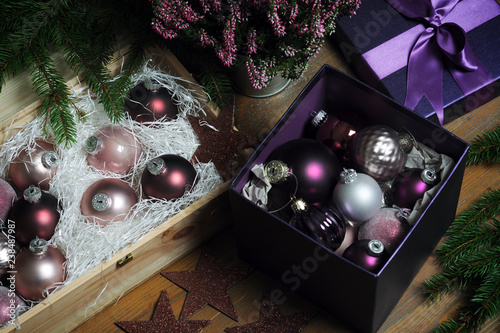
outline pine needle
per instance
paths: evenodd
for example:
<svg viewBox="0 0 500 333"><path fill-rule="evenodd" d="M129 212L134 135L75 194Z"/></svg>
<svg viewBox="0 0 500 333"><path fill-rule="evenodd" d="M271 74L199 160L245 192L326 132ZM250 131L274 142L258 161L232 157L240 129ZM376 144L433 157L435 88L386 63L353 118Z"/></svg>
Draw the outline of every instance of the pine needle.
<svg viewBox="0 0 500 333"><path fill-rule="evenodd" d="M500 126L497 126L494 130L488 131L476 137L471 143L467 163L469 165L484 163L496 163L500 162Z"/></svg>

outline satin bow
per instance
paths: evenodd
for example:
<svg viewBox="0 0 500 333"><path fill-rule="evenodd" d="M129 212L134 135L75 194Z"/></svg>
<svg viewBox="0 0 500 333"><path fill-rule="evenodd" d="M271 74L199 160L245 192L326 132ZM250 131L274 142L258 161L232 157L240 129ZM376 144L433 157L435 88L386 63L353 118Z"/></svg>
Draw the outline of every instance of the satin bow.
<svg viewBox="0 0 500 333"><path fill-rule="evenodd" d="M435 110L441 125L444 121L443 82L444 59L448 59L448 69L465 96L475 91L480 83L491 78L487 70L474 54L468 42L465 31L458 25L450 22L442 23L447 15L452 11L459 1L455 0L387 0L396 10L407 17L423 21L426 28L417 39L409 55L407 74L407 90L405 102L405 106L414 109L424 94Z"/></svg>

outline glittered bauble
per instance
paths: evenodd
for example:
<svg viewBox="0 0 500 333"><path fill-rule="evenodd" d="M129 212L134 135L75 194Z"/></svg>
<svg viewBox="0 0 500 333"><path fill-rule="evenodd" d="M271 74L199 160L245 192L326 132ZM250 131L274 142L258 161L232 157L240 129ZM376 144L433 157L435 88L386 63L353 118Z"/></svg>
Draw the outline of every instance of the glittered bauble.
<svg viewBox="0 0 500 333"><path fill-rule="evenodd" d="M391 191L390 191L392 203L397 206L412 209L414 206L417 200L423 197L424 193L434 187L441 179L434 169L425 169L413 168L411 169L406 169L393 181Z"/></svg>
<svg viewBox="0 0 500 333"><path fill-rule="evenodd" d="M34 301L42 300L49 293L57 287L57 284L64 282L65 276L64 264L66 259L61 252L52 246L48 245L47 240L36 238L30 242L29 247L20 252L16 258L15 269L15 289L24 298Z"/></svg>
<svg viewBox="0 0 500 333"><path fill-rule="evenodd" d="M178 113L178 108L172 101L172 97L168 90L151 78L146 78L145 82L137 85L130 90L130 99L125 101L124 110L134 120L140 122L152 122L160 120L170 120L176 118Z"/></svg>
<svg viewBox="0 0 500 333"><path fill-rule="evenodd" d="M10 264L14 263L16 255L18 254L20 249L18 242L14 239L14 235L10 233L10 242L8 237L4 233L0 232L0 277L4 275L7 271L11 270Z"/></svg>
<svg viewBox="0 0 500 333"><path fill-rule="evenodd" d="M334 190L332 199L334 204L342 213L347 220L356 223L362 223L372 218L378 211L382 205L382 191L376 181L371 177L362 173L357 173L352 169L348 169L341 172L340 179Z"/></svg>
<svg viewBox="0 0 500 333"><path fill-rule="evenodd" d="M142 189L146 197L151 198L170 200L182 197L188 191L193 187L197 175L196 171L189 161L180 156L169 154L165 154L150 160L142 174L141 183Z"/></svg>
<svg viewBox="0 0 500 333"><path fill-rule="evenodd" d="M19 190L23 191L31 185L39 186L43 190L49 190L49 182L56 173L59 162L59 157L55 150L54 145L44 141L36 140L34 145L32 145L22 148L18 154L10 164L9 171L9 176L13 183Z"/></svg>
<svg viewBox="0 0 500 333"><path fill-rule="evenodd" d="M361 239L376 239L382 242L385 248L389 253L393 253L403 240L410 228L406 220L410 211L406 209L394 208L381 208L373 218L364 223L359 227L358 238Z"/></svg>
<svg viewBox="0 0 500 333"><path fill-rule="evenodd" d="M334 251L340 246L345 236L346 228L345 220L338 210L331 206L319 205L321 206L308 206L302 199L295 199L292 204L292 208L295 214L290 221L290 224L307 235L326 247Z"/></svg>
<svg viewBox="0 0 500 333"><path fill-rule="evenodd" d="M0 327L8 322L15 320L18 316L25 312L28 308L25 302L12 290L4 286L0 286Z"/></svg>
<svg viewBox="0 0 500 333"><path fill-rule="evenodd" d="M354 164L360 171L369 175L378 181L385 181L395 178L401 172L405 165L407 160L407 154L401 148L399 141L398 133L390 127L381 125L372 125L359 131L353 141L351 149L351 153Z"/></svg>
<svg viewBox="0 0 500 333"><path fill-rule="evenodd" d="M38 187L32 185L23 192L23 197L18 200L13 204L9 217L9 219L15 222L15 236L19 243L24 246L28 244L33 239L37 237L49 240L53 235L60 218L58 199L54 196L46 192L41 191Z"/></svg>
<svg viewBox="0 0 500 333"><path fill-rule="evenodd" d="M327 203L338 180L341 167L338 159L333 152L324 145L317 141L310 139L294 139L283 144L275 149L269 157L268 162L277 161L284 163L293 176L289 177L283 181L279 181L273 184L268 194L270 210L284 208L290 201L290 196L294 195L312 205Z"/></svg>
<svg viewBox="0 0 500 333"><path fill-rule="evenodd" d="M361 239L351 244L343 253L343 257L355 264L373 273L377 273L385 264L390 257L390 255L384 247L382 243L377 240Z"/></svg>
<svg viewBox="0 0 500 333"><path fill-rule="evenodd" d="M17 196L16 192L10 184L4 180L0 178L0 225L1 227L6 220L9 213L13 203Z"/></svg>
<svg viewBox="0 0 500 333"><path fill-rule="evenodd" d="M85 143L85 149L87 153L87 160L88 164L100 170L107 171L119 174L127 174L131 169L139 160L142 150L141 146L135 135L125 128L117 125L111 125L102 128L93 135L88 138Z"/></svg>
<svg viewBox="0 0 500 333"><path fill-rule="evenodd" d="M105 178L95 182L87 188L82 197L80 207L82 214L87 217L89 221L95 222L104 226L113 221L123 221L129 213L134 205L138 202L138 198L135 192L130 185L120 179L110 178Z"/></svg>

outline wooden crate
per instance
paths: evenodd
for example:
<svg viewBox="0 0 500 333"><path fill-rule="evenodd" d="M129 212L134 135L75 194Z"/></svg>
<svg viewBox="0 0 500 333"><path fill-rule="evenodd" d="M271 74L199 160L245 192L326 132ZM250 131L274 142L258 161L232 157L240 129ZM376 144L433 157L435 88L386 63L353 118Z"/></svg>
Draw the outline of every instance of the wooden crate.
<svg viewBox="0 0 500 333"><path fill-rule="evenodd" d="M21 327L20 332L65 332L71 330L132 289L163 269L167 265L218 233L229 225L230 217L230 210L227 190L229 185L229 181L180 212L149 233L138 242L113 256L111 260L103 262L88 273L78 278L20 316L18 322ZM154 49L151 53L158 59L160 68L172 75L186 79L188 88L200 91L201 89L187 71L171 52ZM40 106L40 102L36 101L7 117L3 114L0 130L0 142L5 141L7 134L5 128L10 125L21 126L34 119L36 113ZM115 75L119 72L122 56L127 54L125 48L116 53L116 60L108 66ZM204 109L209 117L216 117L218 112L208 104ZM0 329L0 333L19 331L12 325ZM74 77L68 83L78 88L78 80ZM117 263L127 257L132 258L122 265Z"/></svg>

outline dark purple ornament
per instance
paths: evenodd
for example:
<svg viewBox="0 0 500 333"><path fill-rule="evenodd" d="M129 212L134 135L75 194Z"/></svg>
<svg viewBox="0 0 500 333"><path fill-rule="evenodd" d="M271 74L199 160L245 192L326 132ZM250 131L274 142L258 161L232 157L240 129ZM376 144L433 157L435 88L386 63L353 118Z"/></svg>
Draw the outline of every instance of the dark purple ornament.
<svg viewBox="0 0 500 333"><path fill-rule="evenodd" d="M124 110L134 120L140 122L152 122L160 120L170 120L176 118L178 113L178 108L172 101L172 97L168 90L151 78L146 78L145 82L138 85L131 89L130 94L130 99L125 101Z"/></svg>
<svg viewBox="0 0 500 333"><path fill-rule="evenodd" d="M292 204L292 208L295 214L290 221L290 224L307 235L326 247L334 251L339 247L344 239L346 231L346 224L344 219L338 210L331 206L326 206L322 205L318 206L308 206L302 199L295 199Z"/></svg>
<svg viewBox="0 0 500 333"><path fill-rule="evenodd" d="M142 189L146 197L151 198L171 200L181 197L193 187L197 175L196 171L190 162L183 157L171 154L165 154L151 160L148 164L142 175L141 182Z"/></svg>
<svg viewBox="0 0 500 333"><path fill-rule="evenodd" d="M385 249L381 241L375 240L361 239L351 244L343 253L343 257L355 264L373 273L377 273L385 264L390 257L389 253Z"/></svg>
<svg viewBox="0 0 500 333"><path fill-rule="evenodd" d="M15 236L19 243L24 246L37 237L49 240L53 235L60 218L58 199L52 195L46 192L42 192L38 187L32 185L25 190L22 197L14 203L10 212L9 219L15 222Z"/></svg>
<svg viewBox="0 0 500 333"><path fill-rule="evenodd" d="M418 199L422 198L425 192L429 190L439 183L440 179L439 174L433 169L424 169L415 168L411 169L405 169L393 182L391 192L392 203L397 206L412 209Z"/></svg>
<svg viewBox="0 0 500 333"><path fill-rule="evenodd" d="M12 206L14 201L17 197L16 191L14 189L8 182L0 178L0 227L4 224Z"/></svg>

